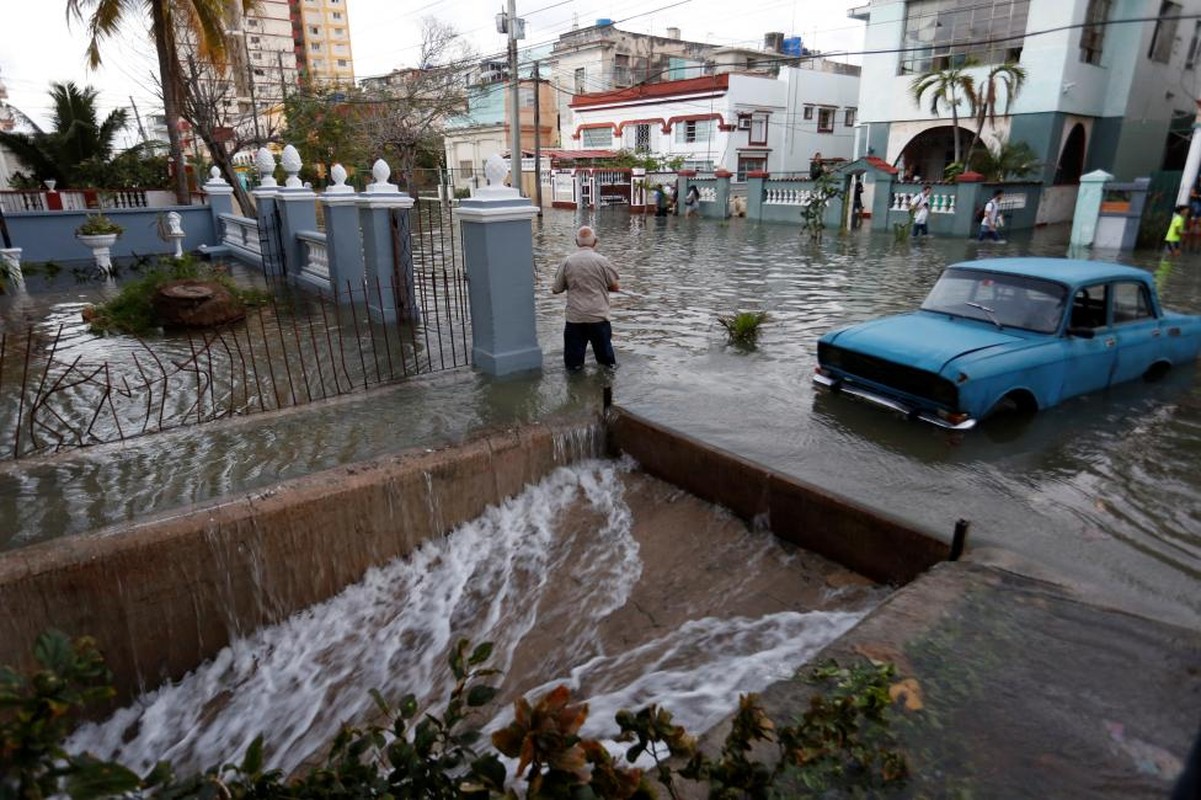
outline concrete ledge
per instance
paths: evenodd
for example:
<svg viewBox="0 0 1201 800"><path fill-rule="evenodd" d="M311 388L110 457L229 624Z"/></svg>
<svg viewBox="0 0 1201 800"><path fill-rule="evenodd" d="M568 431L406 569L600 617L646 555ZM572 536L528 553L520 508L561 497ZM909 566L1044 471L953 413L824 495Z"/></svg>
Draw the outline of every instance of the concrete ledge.
<svg viewBox="0 0 1201 800"><path fill-rule="evenodd" d="M97 639L114 674L119 702L188 672L238 636L283 619L342 590L371 567L407 554L425 540L442 535L537 481L558 466L601 454L601 426L596 420L494 432L455 447L437 451L415 450L393 457L312 474L265 491L126 526L114 526L92 534L47 542L0 556L0 664L29 667L35 636L53 626L73 636L90 635Z"/></svg>
<svg viewBox="0 0 1201 800"><path fill-rule="evenodd" d="M700 498L726 507L748 522L762 520L777 536L835 561L879 583L905 584L948 556L951 548L938 534L858 504L788 476L781 475L728 452L667 429L615 406L609 419L610 447L633 456L647 472L674 484ZM949 539L953 521L946 532Z"/></svg>

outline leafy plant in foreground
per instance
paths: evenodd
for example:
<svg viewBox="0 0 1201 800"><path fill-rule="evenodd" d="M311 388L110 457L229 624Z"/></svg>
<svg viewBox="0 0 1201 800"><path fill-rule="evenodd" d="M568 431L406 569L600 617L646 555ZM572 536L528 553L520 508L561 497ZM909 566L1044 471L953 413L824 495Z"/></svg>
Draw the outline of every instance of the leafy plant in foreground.
<svg viewBox="0 0 1201 800"><path fill-rule="evenodd" d="M76 800L118 796L167 800L324 800L335 798L428 798L432 800L478 800L515 797L522 783L528 800L643 800L658 797L651 776L676 800L680 800L685 781L707 786L710 799L824 796L830 790L858 792L899 785L907 776L907 764L887 726L893 665L869 663L843 667L832 661L816 666L806 680L822 689L811 697L809 709L796 725L776 728L754 694L742 696L719 754L710 758L667 711L656 706L617 713L618 741L632 743L624 755L629 763L648 755L655 765L649 773L619 764L599 742L579 736L588 713L587 704L573 702L570 691L562 685L535 701L516 700L514 722L493 734L491 744L502 754L518 761L512 781L496 751L484 750L477 712L494 701L497 690L482 681L498 672L485 666L493 647L486 642L470 651L464 639L453 648L448 661L455 681L443 713L420 712L414 695L406 695L394 708L376 690L371 693L390 726L344 727L335 738L325 764L290 778L278 770L266 770L262 737L255 739L239 763L228 763L180 779L164 761L142 778L118 763L67 753L62 745L77 712L89 703L113 697L102 657L91 640L70 641L60 632L40 636L34 652L42 668L26 678L7 668L0 669L0 800L39 800L60 795ZM762 761L753 756L774 740L777 757Z"/></svg>

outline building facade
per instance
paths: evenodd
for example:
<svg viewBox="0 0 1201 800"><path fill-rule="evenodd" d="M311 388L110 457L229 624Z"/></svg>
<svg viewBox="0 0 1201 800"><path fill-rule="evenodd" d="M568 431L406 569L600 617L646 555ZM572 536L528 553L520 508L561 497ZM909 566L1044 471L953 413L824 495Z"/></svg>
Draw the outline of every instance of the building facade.
<svg viewBox="0 0 1201 800"><path fill-rule="evenodd" d="M290 18L296 64L303 78L319 84L350 86L354 84L354 72L347 4L347 0L287 0L290 11Z"/></svg>
<svg viewBox="0 0 1201 800"><path fill-rule="evenodd" d="M1201 0L874 0L851 14L868 22L858 111L869 152L925 178L938 179L952 159L951 116L945 104L938 115L930 114L930 95L919 105L910 92L913 78L932 71L962 68L981 86L996 65L1012 62L1024 68L1027 78L1005 114L1003 87L995 124L986 122L981 131L982 144L995 149L1003 142L1028 144L1039 160L1042 182L1074 187L1080 175L1100 168L1125 181L1161 169L1179 169L1183 165L1196 109ZM959 125L965 144L977 129L965 102L960 102Z"/></svg>

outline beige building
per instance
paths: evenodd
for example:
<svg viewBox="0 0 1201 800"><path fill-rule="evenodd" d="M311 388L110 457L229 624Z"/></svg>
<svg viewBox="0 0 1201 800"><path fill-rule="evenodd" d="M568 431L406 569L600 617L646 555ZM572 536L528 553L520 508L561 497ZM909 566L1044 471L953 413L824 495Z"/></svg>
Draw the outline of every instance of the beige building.
<svg viewBox="0 0 1201 800"><path fill-rule="evenodd" d="M287 0L290 6L296 63L302 73L317 83L353 86L354 74L347 4L347 0Z"/></svg>

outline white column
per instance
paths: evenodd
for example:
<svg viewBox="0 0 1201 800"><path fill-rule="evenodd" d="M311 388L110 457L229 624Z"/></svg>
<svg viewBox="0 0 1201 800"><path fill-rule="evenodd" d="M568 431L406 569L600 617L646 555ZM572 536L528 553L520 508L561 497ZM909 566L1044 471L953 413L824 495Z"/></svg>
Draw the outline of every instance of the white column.
<svg viewBox="0 0 1201 800"><path fill-rule="evenodd" d="M1197 115L1193 125L1190 145L1175 205L1187 205L1189 201L1190 190L1197 180L1198 172L1201 167L1201 135L1199 131L1201 127L1201 100L1197 100Z"/></svg>

